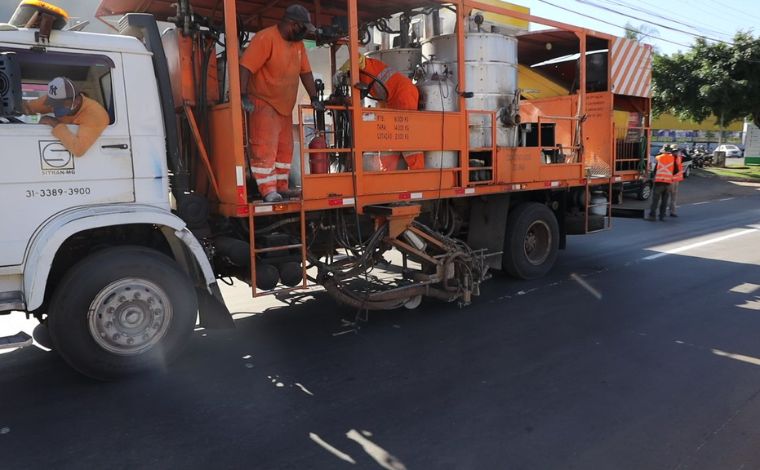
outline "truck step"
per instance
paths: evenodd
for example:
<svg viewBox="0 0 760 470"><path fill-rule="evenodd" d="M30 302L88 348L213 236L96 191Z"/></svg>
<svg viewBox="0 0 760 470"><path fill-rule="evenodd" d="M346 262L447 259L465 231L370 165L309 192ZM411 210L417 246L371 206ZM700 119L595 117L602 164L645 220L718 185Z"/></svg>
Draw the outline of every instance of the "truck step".
<svg viewBox="0 0 760 470"><path fill-rule="evenodd" d="M0 337L0 350L5 349L26 347L33 345L33 340L31 336L24 332L20 332L16 334L11 336Z"/></svg>
<svg viewBox="0 0 760 470"><path fill-rule="evenodd" d="M10 292L0 292L0 312L18 310L22 310L25 308L23 298L23 294L19 291L12 291Z"/></svg>

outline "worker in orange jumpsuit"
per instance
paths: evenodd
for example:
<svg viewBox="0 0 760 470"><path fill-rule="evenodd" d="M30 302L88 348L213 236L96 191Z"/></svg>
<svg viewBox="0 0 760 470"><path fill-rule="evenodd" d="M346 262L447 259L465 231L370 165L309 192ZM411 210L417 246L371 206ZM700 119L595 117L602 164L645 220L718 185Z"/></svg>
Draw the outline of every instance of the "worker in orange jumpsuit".
<svg viewBox="0 0 760 470"><path fill-rule="evenodd" d="M48 94L32 101L24 101L23 106L23 113L27 115L52 113L55 117L47 115L41 117L39 123L51 126L53 136L60 140L63 146L75 157L82 157L92 146L109 124L110 120L108 114L101 104L77 91L74 85L67 77L55 77L48 85ZM78 126L77 134L72 133L68 128L67 124L73 124Z"/></svg>
<svg viewBox="0 0 760 470"><path fill-rule="evenodd" d="M318 99L316 86L303 42L306 33L315 31L308 10L300 5L292 5L287 8L281 21L276 25L263 29L257 33L241 57L241 90L244 109L250 113L249 126L250 159L251 171L265 202L274 203L283 201L283 195L290 196L288 181L293 152L292 121L292 111L296 103L299 80L303 84L315 108L324 110L324 106Z"/></svg>
<svg viewBox="0 0 760 470"><path fill-rule="evenodd" d="M418 110L419 102L419 91L411 79L379 60L360 55L359 59L360 81L370 87L371 96L381 102L388 108L402 110ZM424 169L424 155L420 152L403 152L403 156L409 169ZM383 156L381 160L383 171L395 170L397 157L391 156L387 157ZM340 68L340 73L344 74L348 72L351 63L347 62Z"/></svg>

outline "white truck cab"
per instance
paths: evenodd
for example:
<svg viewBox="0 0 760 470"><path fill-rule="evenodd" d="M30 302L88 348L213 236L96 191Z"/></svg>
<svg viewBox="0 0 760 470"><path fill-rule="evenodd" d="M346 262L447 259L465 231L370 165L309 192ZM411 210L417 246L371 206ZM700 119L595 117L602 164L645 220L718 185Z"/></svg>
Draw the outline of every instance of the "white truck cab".
<svg viewBox="0 0 760 470"><path fill-rule="evenodd" d="M95 378L110 378L150 367L176 353L192 331L200 302L202 323L205 312L226 313L205 249L171 208L167 156L173 144L166 134L176 124L165 118L153 54L136 37L51 30L48 41L40 41L38 29L0 27L0 167L0 314L22 310L37 317L47 329L51 345L75 368ZM100 137L82 156L74 156L52 134L50 126L38 123L38 116L23 116L18 111L19 100L31 100L47 94L47 82L58 76L68 77L83 94L103 105L111 121ZM7 345L24 341L24 337L6 340Z"/></svg>

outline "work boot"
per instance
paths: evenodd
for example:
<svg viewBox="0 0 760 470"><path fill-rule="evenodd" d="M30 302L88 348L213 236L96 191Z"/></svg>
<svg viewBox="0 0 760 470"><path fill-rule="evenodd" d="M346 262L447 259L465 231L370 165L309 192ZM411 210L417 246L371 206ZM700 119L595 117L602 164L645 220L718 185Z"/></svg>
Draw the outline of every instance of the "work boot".
<svg viewBox="0 0 760 470"><path fill-rule="evenodd" d="M264 202L269 203L278 203L283 201L283 197L277 192L275 191L271 191L263 198Z"/></svg>
<svg viewBox="0 0 760 470"><path fill-rule="evenodd" d="M288 189L284 190L278 190L278 193L280 193L284 199L301 199L301 194L302 196L301 190L297 189Z"/></svg>
<svg viewBox="0 0 760 470"><path fill-rule="evenodd" d="M679 216L675 213L671 213L670 216L671 217L677 217Z"/></svg>
<svg viewBox="0 0 760 470"><path fill-rule="evenodd" d="M646 218L646 220L650 221L654 221L656 220L656 216L653 214L649 214Z"/></svg>

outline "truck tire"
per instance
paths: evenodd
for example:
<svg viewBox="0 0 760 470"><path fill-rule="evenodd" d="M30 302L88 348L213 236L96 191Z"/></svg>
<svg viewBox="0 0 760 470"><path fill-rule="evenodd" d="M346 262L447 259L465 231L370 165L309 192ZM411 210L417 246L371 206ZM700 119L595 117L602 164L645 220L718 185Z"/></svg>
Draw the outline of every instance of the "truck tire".
<svg viewBox="0 0 760 470"><path fill-rule="evenodd" d="M538 203L524 203L509 211L504 243L504 251L502 259L502 267L504 271L515 278L527 280L540 278L550 271L556 260L559 247L559 225L553 212L545 205Z"/></svg>
<svg viewBox="0 0 760 470"><path fill-rule="evenodd" d="M192 282L173 260L157 251L141 247L130 246L105 249L89 256L70 269L57 287L51 299L47 322L54 349L75 369L85 375L100 380L110 380L166 365L177 356L192 334L197 318L197 299Z"/></svg>

